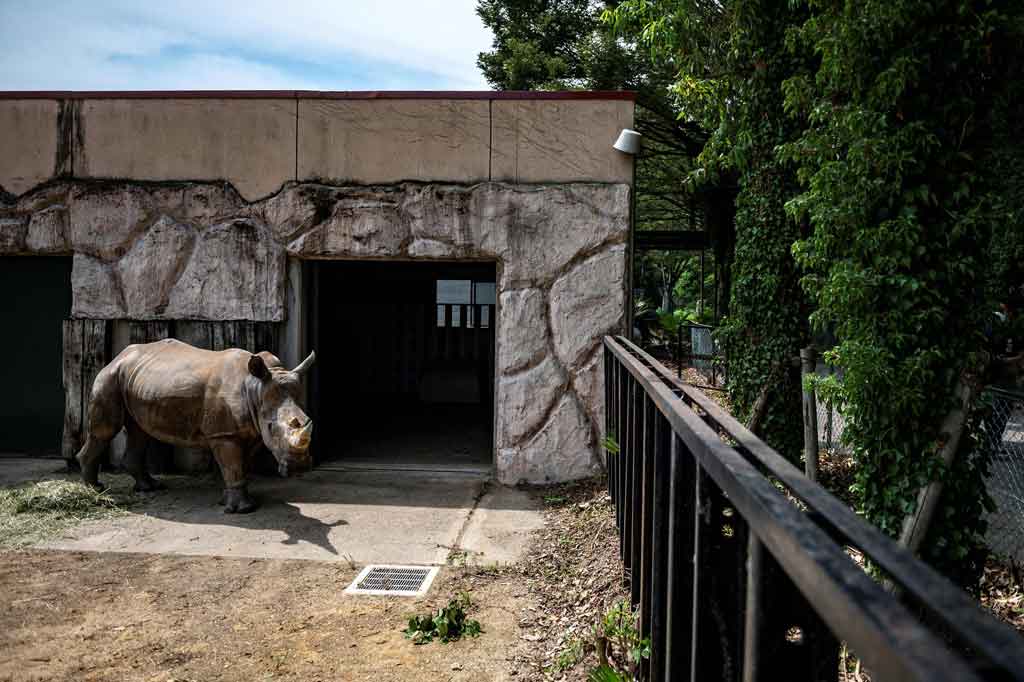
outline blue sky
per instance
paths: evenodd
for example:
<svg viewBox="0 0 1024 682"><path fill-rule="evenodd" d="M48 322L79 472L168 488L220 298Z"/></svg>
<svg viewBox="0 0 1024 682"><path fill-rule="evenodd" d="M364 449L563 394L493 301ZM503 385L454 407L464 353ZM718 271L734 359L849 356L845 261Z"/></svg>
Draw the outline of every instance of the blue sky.
<svg viewBox="0 0 1024 682"><path fill-rule="evenodd" d="M0 0L0 90L270 89L370 90L374 89L487 89L475 65L476 54L490 46L491 35L474 13L475 0L274 0L223 1L165 0L80 0L76 1Z"/></svg>

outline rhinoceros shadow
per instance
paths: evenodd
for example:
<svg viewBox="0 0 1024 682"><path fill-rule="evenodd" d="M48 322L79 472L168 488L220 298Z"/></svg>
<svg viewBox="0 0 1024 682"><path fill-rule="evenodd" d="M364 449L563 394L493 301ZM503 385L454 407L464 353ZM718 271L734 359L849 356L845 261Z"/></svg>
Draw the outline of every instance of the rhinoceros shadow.
<svg viewBox="0 0 1024 682"><path fill-rule="evenodd" d="M302 478L286 481L257 477L250 482L251 495L259 505L256 510L246 514L225 514L219 503L222 485L218 476L160 476L159 480L166 485L166 490L139 496L129 494L130 479L123 475L116 476L106 475L105 480L116 498L123 497L132 512L181 525L181 534L194 533L197 527L216 526L257 531L277 531L273 535L242 537L229 534L226 542L236 545L250 541L259 544L278 542L285 545L297 545L305 542L321 548L336 556L341 555L330 539L331 530L349 524L348 520L339 518L333 495L320 494L311 500L299 493ZM314 504L315 513L303 512L303 506L308 503ZM164 530L171 534L179 532L172 527ZM285 539L277 540L278 534L283 534Z"/></svg>
<svg viewBox="0 0 1024 682"><path fill-rule="evenodd" d="M273 514L274 523L267 525L268 529L283 530L287 535L282 544L295 545L302 541L321 547L336 556L340 554L329 540L330 531L335 527L349 525L347 520L341 519L329 523L315 517L304 515L299 507L292 503L273 500L262 500L260 508L245 517L244 522L255 521L258 525L261 511Z"/></svg>

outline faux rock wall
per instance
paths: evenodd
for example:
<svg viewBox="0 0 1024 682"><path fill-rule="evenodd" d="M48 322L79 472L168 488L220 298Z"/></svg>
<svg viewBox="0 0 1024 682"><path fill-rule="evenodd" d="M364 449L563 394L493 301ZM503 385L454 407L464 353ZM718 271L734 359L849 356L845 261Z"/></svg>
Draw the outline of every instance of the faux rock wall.
<svg viewBox="0 0 1024 682"><path fill-rule="evenodd" d="M59 180L0 202L0 254L74 254L72 316L92 319L281 321L287 317L285 287L288 258L489 260L498 262L496 421L497 475L502 482L566 480L587 475L599 467L602 403L601 336L621 330L624 320L626 248L629 222L629 187L617 184L508 185L490 182L471 186L411 183L361 187L292 182L265 199L250 204L226 183L154 183Z"/></svg>

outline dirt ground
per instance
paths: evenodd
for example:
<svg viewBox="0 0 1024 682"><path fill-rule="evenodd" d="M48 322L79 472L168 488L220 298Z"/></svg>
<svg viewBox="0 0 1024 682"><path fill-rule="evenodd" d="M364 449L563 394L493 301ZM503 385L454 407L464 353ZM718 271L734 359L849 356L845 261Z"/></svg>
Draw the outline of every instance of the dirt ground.
<svg viewBox="0 0 1024 682"><path fill-rule="evenodd" d="M85 553L37 550L0 551L0 680L135 680L151 682L232 680L502 680L515 679L511 662L520 639L516 613L533 605L528 589L500 571L470 568L444 568L427 597L418 600L346 596L341 593L357 572L345 564L326 562L130 554ZM485 631L480 637L447 644L412 645L401 632L409 615L434 609L462 591L468 592L476 605L468 614L480 621Z"/></svg>

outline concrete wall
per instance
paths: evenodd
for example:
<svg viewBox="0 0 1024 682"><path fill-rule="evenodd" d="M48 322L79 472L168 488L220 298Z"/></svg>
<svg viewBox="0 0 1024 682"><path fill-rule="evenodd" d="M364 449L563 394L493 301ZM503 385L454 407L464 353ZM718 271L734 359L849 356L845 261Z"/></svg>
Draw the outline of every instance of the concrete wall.
<svg viewBox="0 0 1024 682"><path fill-rule="evenodd" d="M406 181L471 183L491 181L522 183L575 182L631 183L631 158L611 149L620 130L633 124L633 100L621 96L572 93L572 98L528 99L502 93L409 94L366 98L305 95L269 96L142 96L137 94L19 99L16 94L0 95L0 191L18 195L53 177L155 181L193 180L228 181L248 202L269 196L290 181L325 181L335 184L379 184Z"/></svg>

